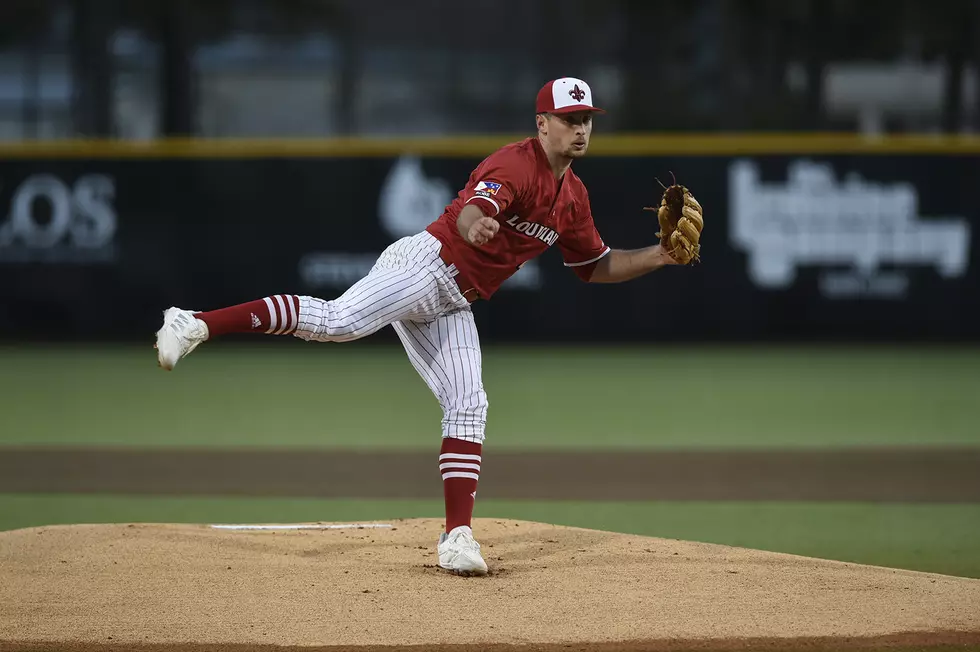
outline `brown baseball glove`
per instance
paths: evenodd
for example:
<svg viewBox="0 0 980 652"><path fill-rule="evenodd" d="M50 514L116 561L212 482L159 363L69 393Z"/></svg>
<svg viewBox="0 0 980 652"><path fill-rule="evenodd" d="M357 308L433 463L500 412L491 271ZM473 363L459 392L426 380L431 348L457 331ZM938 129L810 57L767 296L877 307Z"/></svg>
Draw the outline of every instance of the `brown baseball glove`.
<svg viewBox="0 0 980 652"><path fill-rule="evenodd" d="M674 184L668 187L664 186L664 191L659 207L645 207L645 210L657 211L660 231L655 235L660 238L660 244L669 255L681 264L687 264L692 261L700 261L700 238L703 227L702 207L686 187L678 184L674 178Z"/></svg>

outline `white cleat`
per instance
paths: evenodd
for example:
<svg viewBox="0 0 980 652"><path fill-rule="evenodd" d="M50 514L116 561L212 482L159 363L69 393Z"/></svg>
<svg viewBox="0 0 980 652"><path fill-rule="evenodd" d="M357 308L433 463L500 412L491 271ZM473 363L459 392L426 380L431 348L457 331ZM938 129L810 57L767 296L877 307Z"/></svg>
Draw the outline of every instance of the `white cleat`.
<svg viewBox="0 0 980 652"><path fill-rule="evenodd" d="M473 537L471 528L466 526L458 526L448 533L441 533L438 547L439 565L443 568L464 576L482 576L488 574L488 568L480 552L480 546Z"/></svg>
<svg viewBox="0 0 980 652"><path fill-rule="evenodd" d="M209 331L206 323L194 317L194 313L174 307L171 307L164 312L164 324L156 333L157 340L155 346L158 352L158 360L159 366L168 371L172 370L179 360L189 354L200 344L209 338Z"/></svg>

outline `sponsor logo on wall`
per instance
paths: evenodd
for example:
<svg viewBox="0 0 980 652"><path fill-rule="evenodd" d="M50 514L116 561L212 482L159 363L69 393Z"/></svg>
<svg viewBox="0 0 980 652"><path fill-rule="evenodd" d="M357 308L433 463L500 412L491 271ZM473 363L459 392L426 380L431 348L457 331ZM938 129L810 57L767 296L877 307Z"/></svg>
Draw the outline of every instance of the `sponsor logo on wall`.
<svg viewBox="0 0 980 652"><path fill-rule="evenodd" d="M378 199L378 220L392 241L419 233L440 216L456 195L449 183L442 179L425 176L421 159L416 156L404 155L396 160L385 180ZM345 289L369 273L381 251L365 253L339 252L312 252L303 256L299 263L299 274L305 285L311 288ZM527 263L512 277L502 285L501 290L514 289L536 289L542 286L541 273L535 260Z"/></svg>
<svg viewBox="0 0 980 652"><path fill-rule="evenodd" d="M0 219L0 263L33 263L80 264L111 263L117 258L114 240L119 218L114 207L115 185L113 178L103 175L86 175L79 178L72 184L56 176L45 174L31 175L13 188L6 219Z"/></svg>
<svg viewBox="0 0 980 652"><path fill-rule="evenodd" d="M736 160L729 166L730 238L733 246L746 253L750 279L762 289L788 289L794 285L800 267L819 268L819 292L826 298L870 297L900 299L907 295L912 267L932 267L943 280L961 277L968 269L970 230L965 216L926 216L920 214L918 189L910 182L900 180L889 183L867 181L853 170L838 181L832 165L797 159L789 165L786 181L762 181L758 166L750 160Z"/></svg>

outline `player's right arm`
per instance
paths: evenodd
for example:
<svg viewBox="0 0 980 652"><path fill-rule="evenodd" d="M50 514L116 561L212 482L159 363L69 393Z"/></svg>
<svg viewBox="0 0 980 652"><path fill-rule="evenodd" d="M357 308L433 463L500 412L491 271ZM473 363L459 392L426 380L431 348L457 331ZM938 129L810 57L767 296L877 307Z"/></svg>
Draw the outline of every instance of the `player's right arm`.
<svg viewBox="0 0 980 652"><path fill-rule="evenodd" d="M499 223L494 217L486 216L476 203L465 204L460 213L457 220L457 227L461 236L470 245L479 247L490 241L497 233L500 227Z"/></svg>
<svg viewBox="0 0 980 652"><path fill-rule="evenodd" d="M457 227L462 238L470 245L478 247L487 243L496 235L500 227L498 219L525 191L533 171L533 160L513 147L505 147L495 152L482 162L472 174L466 187L461 191L460 196L464 204L457 218Z"/></svg>

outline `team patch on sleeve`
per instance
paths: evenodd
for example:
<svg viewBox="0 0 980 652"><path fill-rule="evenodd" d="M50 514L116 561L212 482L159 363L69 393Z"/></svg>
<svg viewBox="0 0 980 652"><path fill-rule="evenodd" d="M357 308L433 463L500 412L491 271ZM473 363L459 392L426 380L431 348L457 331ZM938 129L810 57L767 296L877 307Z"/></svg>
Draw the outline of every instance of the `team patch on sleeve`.
<svg viewBox="0 0 980 652"><path fill-rule="evenodd" d="M496 195L502 185L496 182L488 181L480 181L475 188L475 193L482 196Z"/></svg>

